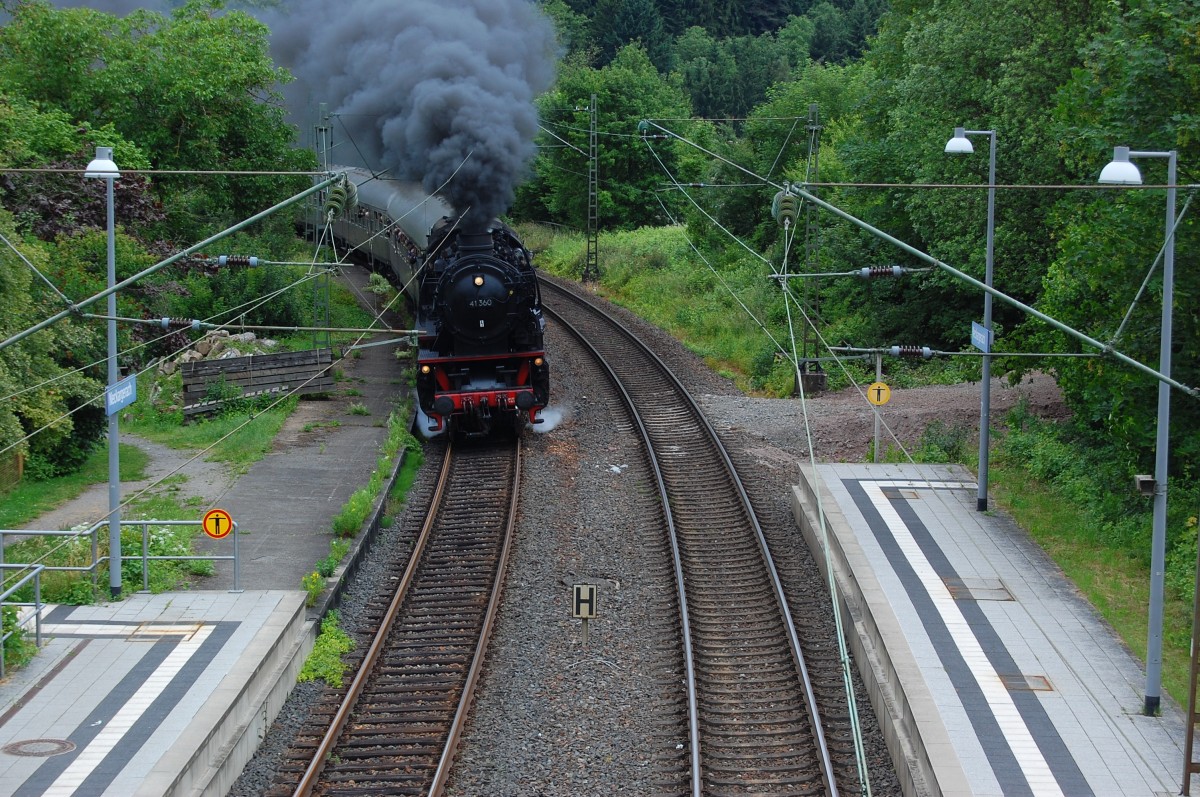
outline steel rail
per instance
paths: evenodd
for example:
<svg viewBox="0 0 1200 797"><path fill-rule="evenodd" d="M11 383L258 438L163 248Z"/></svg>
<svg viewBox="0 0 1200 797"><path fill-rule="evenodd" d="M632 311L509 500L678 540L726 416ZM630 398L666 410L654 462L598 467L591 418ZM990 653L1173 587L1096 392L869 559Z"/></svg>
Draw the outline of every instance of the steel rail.
<svg viewBox="0 0 1200 797"><path fill-rule="evenodd" d="M837 796L838 792L832 764L813 687L788 602L765 535L753 510L749 497L723 444L700 408L687 390L661 359L635 335L593 303L543 279L543 293L556 293L604 318L653 362L693 415L719 455L741 501L758 543L781 617L784 623L791 653L802 684L815 744L819 752L821 772L827 795ZM670 527L672 549L676 559L676 576L680 595L681 617L688 661L689 703L689 722L696 722L693 739L693 793L700 795L700 761L695 686L682 568L670 502L665 499L663 504ZM557 312L554 316L590 349L612 376L629 406L650 452L654 470L663 496L667 495L655 448L640 414L634 407L632 400L613 370L594 347Z"/></svg>
<svg viewBox="0 0 1200 797"><path fill-rule="evenodd" d="M499 609L510 550L512 545L519 498L519 487L521 476L521 443L518 438L516 447L512 494L504 534L504 540L499 556L495 583L484 618L479 644L476 650L450 731L430 789L430 797L439 797L443 792L449 778L455 753L467 719L476 686L482 674L485 655Z"/></svg>
<svg viewBox="0 0 1200 797"><path fill-rule="evenodd" d="M649 463L653 472L666 522L669 542L672 553L683 641L689 729L689 747L691 754L691 792L694 797L702 796L702 776L700 748L699 715L694 656L683 566L674 519L664 475L654 451L650 434L645 425L641 414L636 411L634 402L621 380L606 360L584 335L555 310L543 304L543 309L576 338L582 346L592 354L600 368L607 374L622 397L649 453ZM543 291L548 283L543 280Z"/></svg>
<svg viewBox="0 0 1200 797"><path fill-rule="evenodd" d="M388 633L398 614L416 573L421 556L431 537L436 519L436 512L430 512L426 518L416 541L404 574L369 649L349 689L324 736L314 752L312 760L300 780L294 792L294 797L308 797L317 783L326 761L333 750L352 713L376 663L384 648ZM446 445L445 454L431 503L432 508L439 506L452 469L453 443Z"/></svg>

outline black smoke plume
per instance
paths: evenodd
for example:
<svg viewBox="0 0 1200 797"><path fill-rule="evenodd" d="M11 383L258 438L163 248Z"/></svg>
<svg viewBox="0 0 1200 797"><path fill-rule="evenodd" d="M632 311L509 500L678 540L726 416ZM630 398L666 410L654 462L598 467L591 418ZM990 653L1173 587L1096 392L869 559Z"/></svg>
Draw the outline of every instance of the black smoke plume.
<svg viewBox="0 0 1200 797"><path fill-rule="evenodd" d="M333 130L339 146L333 162L346 163L356 150L369 168L388 170L395 177L419 181L429 193L437 191L474 224L486 223L507 210L535 152L534 138L538 122L534 98L552 85L557 51L553 25L529 0L351 0L337 4L302 0L285 4L286 15L259 14L271 28L275 61L295 74L297 81L285 89L296 121L315 120L316 103L325 103L338 118ZM306 115L295 111L298 106L307 106Z"/></svg>

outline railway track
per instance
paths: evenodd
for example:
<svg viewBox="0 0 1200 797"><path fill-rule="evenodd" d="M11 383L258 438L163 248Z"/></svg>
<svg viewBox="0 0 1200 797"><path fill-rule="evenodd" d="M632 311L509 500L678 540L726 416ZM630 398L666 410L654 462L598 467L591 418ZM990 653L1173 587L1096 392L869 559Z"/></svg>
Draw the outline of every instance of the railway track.
<svg viewBox="0 0 1200 797"><path fill-rule="evenodd" d="M291 765L281 768L297 779L273 788L271 795L437 795L444 788L493 626L511 542L520 473L520 445L509 444L481 447L448 446L430 511L402 574L395 575L395 594L381 599L377 633L358 668L354 681L333 701L313 711L309 725L292 746Z"/></svg>
<svg viewBox="0 0 1200 797"><path fill-rule="evenodd" d="M544 280L543 297L549 311L591 349L620 385L652 457L672 541L685 652L687 700L689 706L690 792L695 795L781 795L838 794L838 782L821 725L821 714L785 595L764 537L727 454L695 403L666 367L640 341L591 303Z"/></svg>

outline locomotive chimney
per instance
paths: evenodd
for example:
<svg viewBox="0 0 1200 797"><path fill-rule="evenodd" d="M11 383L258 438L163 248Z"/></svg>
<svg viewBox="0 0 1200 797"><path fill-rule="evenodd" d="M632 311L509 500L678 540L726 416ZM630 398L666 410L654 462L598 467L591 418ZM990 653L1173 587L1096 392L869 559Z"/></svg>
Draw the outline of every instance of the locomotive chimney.
<svg viewBox="0 0 1200 797"><path fill-rule="evenodd" d="M491 254L494 248L493 237L489 228L475 228L465 229L459 234L458 243L459 252L463 255L476 254Z"/></svg>

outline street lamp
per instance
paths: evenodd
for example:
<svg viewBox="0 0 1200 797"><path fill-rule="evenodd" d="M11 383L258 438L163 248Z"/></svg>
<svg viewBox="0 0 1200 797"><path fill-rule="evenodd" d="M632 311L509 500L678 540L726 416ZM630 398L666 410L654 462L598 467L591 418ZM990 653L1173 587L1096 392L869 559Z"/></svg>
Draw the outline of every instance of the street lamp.
<svg viewBox="0 0 1200 797"><path fill-rule="evenodd" d="M984 292L984 341L982 365L981 418L979 441L977 511L986 511L988 507L988 476L990 429L990 396L992 328L992 296L990 292ZM944 151L951 154L971 154L974 150L968 136L977 135L986 135L990 138L985 267L985 286L992 288L994 259L994 229L996 174L996 132L992 130L967 130L956 126L953 138L946 143Z"/></svg>
<svg viewBox="0 0 1200 797"><path fill-rule="evenodd" d="M109 508L108 525L109 529L110 591L113 598L119 598L121 593L120 496L118 412L109 412L108 425L109 453ZM112 147L96 147L95 157L87 166L84 177L103 179L106 183L107 217L107 287L111 292L115 284L115 239L114 182L121 175L112 157ZM116 295L114 290L107 296L107 385L110 392L119 379L117 359L116 304Z"/></svg>
<svg viewBox="0 0 1200 797"><path fill-rule="evenodd" d="M1156 715L1160 704L1167 506L1170 394L1170 386L1160 377L1158 388L1157 424L1153 507L1150 596L1147 651L1147 675L1144 708L1145 715ZM1159 373L1167 379L1171 374L1171 357L1174 266L1177 151L1132 151L1126 146L1116 146L1113 161L1104 167L1099 177L1099 183L1125 185L1142 185L1139 169L1129 158L1159 158L1168 160L1165 248L1163 258L1163 285L1161 319Z"/></svg>

